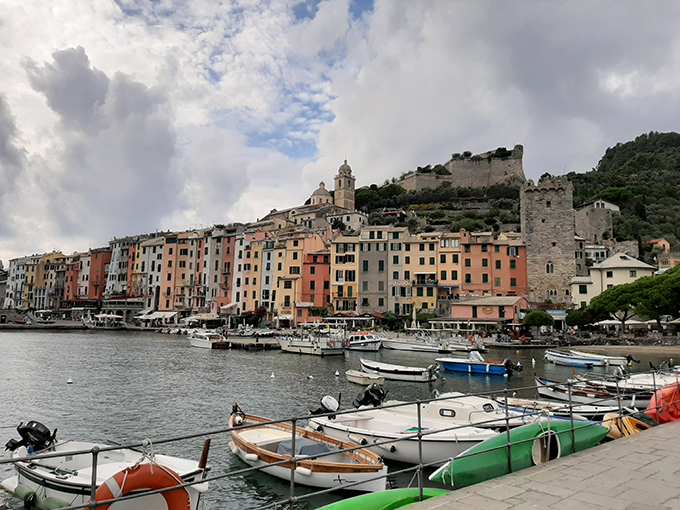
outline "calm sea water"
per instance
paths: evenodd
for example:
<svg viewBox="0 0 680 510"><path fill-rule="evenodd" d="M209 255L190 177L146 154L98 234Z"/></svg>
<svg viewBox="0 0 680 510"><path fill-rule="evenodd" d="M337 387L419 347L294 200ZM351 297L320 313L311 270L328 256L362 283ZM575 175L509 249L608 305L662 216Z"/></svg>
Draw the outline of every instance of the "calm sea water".
<svg viewBox="0 0 680 510"><path fill-rule="evenodd" d="M377 353L348 352L343 356L323 358L271 351L209 350L190 347L186 337L139 332L78 331L68 332L14 332L0 332L0 446L13 437L18 438L15 427L22 421L37 420L51 429L59 428L59 438L103 442L108 444L138 442L146 438L156 441L226 428L232 405L236 401L245 412L274 419L306 416L310 409L315 409L324 395L341 396L341 407L347 408L363 388L347 381L343 373L349 369L360 369L360 356L387 362L415 366L426 366L434 362L435 354L382 350ZM524 366L526 371L509 378L442 372L438 380L430 384L389 381L385 384L390 399L411 400L430 398L434 390L476 393L533 386L532 372L557 380L565 380L573 373L570 368L543 363L543 349L492 349L485 357L500 360L508 357ZM289 484L261 473L213 481L201 504L205 510L253 508L288 497ZM214 475L247 467L230 452L228 434L213 437L209 461ZM163 453L198 459L205 437L157 447ZM300 508L313 509L339 499L339 495L325 495L300 504ZM1 491L0 502L20 509L23 503ZM658 357L638 356L643 362L636 367L641 370L661 361ZM13 475L11 467L0 465L0 479ZM396 479L398 486L408 486L410 475ZM298 494L308 492L303 487L295 487ZM534 392L520 392L525 397Z"/></svg>

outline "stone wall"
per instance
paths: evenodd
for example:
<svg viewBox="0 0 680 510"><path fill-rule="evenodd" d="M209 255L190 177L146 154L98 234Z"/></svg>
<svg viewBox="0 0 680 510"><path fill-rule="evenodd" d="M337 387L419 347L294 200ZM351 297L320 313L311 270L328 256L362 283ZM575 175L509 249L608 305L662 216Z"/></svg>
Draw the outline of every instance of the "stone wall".
<svg viewBox="0 0 680 510"><path fill-rule="evenodd" d="M606 247L609 252L609 256L613 255L617 253L625 253L633 257L638 258L639 256L639 246L637 241L624 241L618 242L612 239L602 241L602 245Z"/></svg>
<svg viewBox="0 0 680 510"><path fill-rule="evenodd" d="M613 233L613 227L612 210L602 208L586 207L575 212L575 224L576 234L590 242L597 244L601 243L604 239L605 231L611 237Z"/></svg>
<svg viewBox="0 0 680 510"><path fill-rule="evenodd" d="M495 184L521 185L525 180L522 162L523 150L522 145L516 145L508 158L490 158L490 152L469 157L461 157L453 158L444 165L451 175L438 175L430 173L417 173L410 174L397 183L408 191L417 191L427 188L435 188L445 182L449 183L454 187L462 187L483 188Z"/></svg>
<svg viewBox="0 0 680 510"><path fill-rule="evenodd" d="M576 249L572 183L565 178L554 177L550 179L542 179L535 185L532 180L525 183L521 191L521 232L526 245L527 273L530 301L541 302L549 300L555 303L571 303L570 289L572 279L575 275L575 253Z"/></svg>

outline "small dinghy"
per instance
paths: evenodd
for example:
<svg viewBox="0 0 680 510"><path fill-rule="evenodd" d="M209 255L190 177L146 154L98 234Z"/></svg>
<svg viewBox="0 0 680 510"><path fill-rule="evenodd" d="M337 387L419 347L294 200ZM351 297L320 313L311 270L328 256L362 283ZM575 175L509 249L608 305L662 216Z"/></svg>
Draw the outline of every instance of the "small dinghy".
<svg viewBox="0 0 680 510"><path fill-rule="evenodd" d="M385 378L381 376L360 371L354 370L347 370L346 375L348 381L365 386L368 386L375 383L375 384L382 385L384 384Z"/></svg>
<svg viewBox="0 0 680 510"><path fill-rule="evenodd" d="M362 358L360 360L363 371L370 374L374 374L383 377L387 380L395 380L419 382L428 382L436 380L437 376L438 365L434 364L424 368L398 365L391 364L368 360Z"/></svg>
<svg viewBox="0 0 680 510"><path fill-rule="evenodd" d="M101 450L97 456L95 501L102 501L124 496L136 492L164 489L204 479L209 468L206 468L209 442L205 446L200 462L152 453L150 442L146 443L145 451L141 452L126 448L113 448L108 445L73 441L56 441L56 429L52 434L47 427L37 421L30 421L17 427L21 440L10 439L5 448L10 450L17 475L2 482L0 486L23 500L26 508L61 508L89 503L92 490L93 458L91 451L96 447ZM208 488L207 482L159 493L144 495L124 503L116 502L114 508L143 508L147 510L197 510L201 496ZM59 454L45 459L44 454ZM118 486L114 495L109 488Z"/></svg>
<svg viewBox="0 0 680 510"><path fill-rule="evenodd" d="M357 446L356 444L335 439L319 432L297 428L294 438L291 425L287 423L273 423L265 418L244 414L235 403L229 423L232 439L230 446L232 452L248 464L276 477L286 480L291 480L291 460L294 456L296 460L294 482L304 485L325 488L340 488L368 492L385 491L387 468L377 454L362 448L351 451L340 451Z"/></svg>

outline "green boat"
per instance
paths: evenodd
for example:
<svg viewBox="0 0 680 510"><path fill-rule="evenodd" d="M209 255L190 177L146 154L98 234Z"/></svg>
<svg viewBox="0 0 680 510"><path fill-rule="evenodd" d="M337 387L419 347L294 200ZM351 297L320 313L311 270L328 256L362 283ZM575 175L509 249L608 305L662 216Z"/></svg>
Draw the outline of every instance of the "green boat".
<svg viewBox="0 0 680 510"><path fill-rule="evenodd" d="M508 448L508 434L504 432L467 450L434 472L429 478L430 480L456 486L467 486L537 465L587 449L599 443L608 433L609 429L593 422L583 421L573 421L574 429L572 434L570 420L551 420L521 426L510 430L509 436L510 448ZM511 461L507 458L510 451Z"/></svg>
<svg viewBox="0 0 680 510"><path fill-rule="evenodd" d="M395 489L361 495L333 503L316 510L391 510L401 508L419 502L419 488L406 488L404 489ZM449 493L447 490L428 488L423 488L423 500Z"/></svg>

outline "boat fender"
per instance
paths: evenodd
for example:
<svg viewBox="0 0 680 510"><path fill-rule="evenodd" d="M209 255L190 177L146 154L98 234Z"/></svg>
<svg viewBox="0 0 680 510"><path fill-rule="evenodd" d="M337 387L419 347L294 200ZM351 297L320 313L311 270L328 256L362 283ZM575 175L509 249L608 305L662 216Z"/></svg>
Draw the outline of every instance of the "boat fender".
<svg viewBox="0 0 680 510"><path fill-rule="evenodd" d="M26 504L30 504L34 503L35 499L35 491L26 486L22 485L18 485L14 490L14 494L19 498L23 500ZM25 508L31 508L31 506L25 506Z"/></svg>
<svg viewBox="0 0 680 510"><path fill-rule="evenodd" d="M60 499L54 497L50 497L43 500L40 504L40 508L44 510L54 510L71 506L70 504Z"/></svg>
<svg viewBox="0 0 680 510"><path fill-rule="evenodd" d="M247 461L254 462L259 460L259 458L257 454L252 453L248 453L247 455L246 453L244 459Z"/></svg>
<svg viewBox="0 0 680 510"><path fill-rule="evenodd" d="M95 501L101 501L115 499L141 489L154 490L170 488L184 483L178 474L166 467L156 464L140 464L123 470L106 480L97 490L95 494ZM165 500L169 510L189 510L191 501L186 487L160 493ZM114 502L97 506L97 510L108 510Z"/></svg>
<svg viewBox="0 0 680 510"><path fill-rule="evenodd" d="M229 444L230 450L231 448L232 453L236 454L238 450L238 449L233 441L230 441Z"/></svg>
<svg viewBox="0 0 680 510"><path fill-rule="evenodd" d="M315 430L318 432L323 433L323 429L324 430L322 425L318 425Z"/></svg>
<svg viewBox="0 0 680 510"><path fill-rule="evenodd" d="M362 446L368 444L368 442L365 438L361 438L357 436L352 434L348 434L348 439L353 442L362 445Z"/></svg>
<svg viewBox="0 0 680 510"><path fill-rule="evenodd" d="M310 476L312 475L312 471L309 469L301 466L297 466L295 470L296 474L299 474L305 476Z"/></svg>
<svg viewBox="0 0 680 510"><path fill-rule="evenodd" d="M391 453L395 453L397 449L395 445L393 444L376 444L376 446L385 450ZM377 443L378 439L374 440L374 443Z"/></svg>

